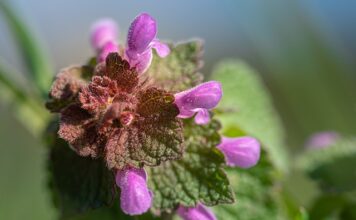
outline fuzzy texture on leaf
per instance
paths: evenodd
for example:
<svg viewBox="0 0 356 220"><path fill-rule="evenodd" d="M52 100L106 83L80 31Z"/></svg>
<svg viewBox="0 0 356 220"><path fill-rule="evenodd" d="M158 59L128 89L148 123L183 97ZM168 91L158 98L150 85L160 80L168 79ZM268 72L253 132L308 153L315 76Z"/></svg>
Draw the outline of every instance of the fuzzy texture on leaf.
<svg viewBox="0 0 356 220"><path fill-rule="evenodd" d="M288 169L288 156L286 150L284 141L285 135L281 121L272 103L271 98L260 77L256 72L243 62L231 60L223 62L216 68L212 75L212 79L219 81L223 87L224 95L219 105L219 110L222 114L216 114L216 118L220 120L224 129L224 133L235 128L244 131L245 135L251 136L256 138L261 142L261 146L267 150L273 162L280 170L285 171ZM235 137L235 134L230 135Z"/></svg>
<svg viewBox="0 0 356 220"><path fill-rule="evenodd" d="M101 207L113 205L117 192L115 184L115 177L112 171L108 170L103 160L100 159L96 160L86 157L87 158L81 157L71 150L65 141L57 137L58 122L56 122L56 126L52 126L52 129L48 129L47 134L47 139L49 142L50 150L49 154L48 167L50 171L50 184L52 191L54 194L54 201L60 210L61 217L65 218L80 213Z"/></svg>
<svg viewBox="0 0 356 220"><path fill-rule="evenodd" d="M155 166L164 161L181 158L183 151L183 144L182 121L176 117L179 113L177 107L174 103L174 98L173 94L150 85L138 75L137 71L132 67L116 53L110 53L106 59L105 65L99 64L95 69L95 74L89 84L81 88L74 103L61 111L59 135L70 144L79 155L105 158L108 168L122 169L126 166L139 167L143 165Z"/></svg>
<svg viewBox="0 0 356 220"><path fill-rule="evenodd" d="M257 165L249 169L243 169L229 168L225 169L229 177L230 183L234 190L237 202L233 204L224 205L220 205L213 207L213 211L216 215L218 219L242 219L247 220L266 219L268 220L285 219L284 212L285 210L279 207L280 201L276 196L276 191L280 192L277 184L280 183L275 179L278 178L275 174L276 171L270 161L266 151L262 151L261 159Z"/></svg>
<svg viewBox="0 0 356 220"><path fill-rule="evenodd" d="M216 120L212 120L208 125L201 126L196 124L191 120L185 120L184 131L187 147L183 158L179 160L163 163L161 166L149 169L149 187L154 193L154 197L153 208L163 211L170 211L180 204L187 207L193 207L200 203L210 206L221 204L234 203L234 198L233 193L230 187L228 178L222 168L224 165L224 156L215 146L221 141L218 132L220 125Z"/></svg>
<svg viewBox="0 0 356 220"><path fill-rule="evenodd" d="M145 73L149 75L156 85L169 91L178 92L189 89L203 82L203 75L199 72L203 64L202 58L203 52L203 42L200 40L194 40L186 42L177 44L178 45L168 44L171 51L169 55L162 60L158 55L154 54L151 66Z"/></svg>
<svg viewBox="0 0 356 220"><path fill-rule="evenodd" d="M88 79L92 75L93 69L88 65L86 66L75 66L63 69L56 76L51 88L49 95L49 99L46 104L46 107L52 112L58 112L68 106L74 102L80 90L88 84Z"/></svg>

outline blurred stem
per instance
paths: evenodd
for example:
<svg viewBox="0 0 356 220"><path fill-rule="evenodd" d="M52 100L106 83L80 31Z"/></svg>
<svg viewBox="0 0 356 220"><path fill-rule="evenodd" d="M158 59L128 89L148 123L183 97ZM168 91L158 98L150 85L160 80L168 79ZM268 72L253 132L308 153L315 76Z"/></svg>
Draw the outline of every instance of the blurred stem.
<svg viewBox="0 0 356 220"><path fill-rule="evenodd" d="M6 102L13 107L15 111L15 115L19 120L34 136L39 137L41 136L43 129L44 129L49 118L49 115L41 105L42 105L41 101L31 98L31 94L21 89L20 84L15 81L9 77L9 72L0 62L0 84L1 100Z"/></svg>
<svg viewBox="0 0 356 220"><path fill-rule="evenodd" d="M32 80L34 84L41 93L42 97L47 94L50 84L52 80L51 68L47 57L40 48L40 44L37 42L29 29L13 9L4 1L0 1L0 9L3 13L4 17L7 22L9 27L21 53L21 55L26 65L26 68L29 72Z"/></svg>

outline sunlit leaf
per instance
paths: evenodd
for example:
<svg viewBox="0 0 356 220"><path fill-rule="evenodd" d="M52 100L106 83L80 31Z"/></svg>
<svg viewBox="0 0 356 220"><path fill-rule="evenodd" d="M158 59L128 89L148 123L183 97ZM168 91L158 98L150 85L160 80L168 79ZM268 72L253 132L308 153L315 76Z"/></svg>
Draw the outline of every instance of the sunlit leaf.
<svg viewBox="0 0 356 220"><path fill-rule="evenodd" d="M248 135L254 136L259 139L271 158L271 161L281 170L286 170L288 166L286 147L284 143L284 131L282 127L281 122L272 104L269 94L257 73L245 64L239 61L225 61L218 66L213 73L212 78L222 83L224 94L218 110L223 113L215 115L222 122L223 128L223 132L226 133L230 130L239 130ZM239 131L237 135L241 133Z"/></svg>

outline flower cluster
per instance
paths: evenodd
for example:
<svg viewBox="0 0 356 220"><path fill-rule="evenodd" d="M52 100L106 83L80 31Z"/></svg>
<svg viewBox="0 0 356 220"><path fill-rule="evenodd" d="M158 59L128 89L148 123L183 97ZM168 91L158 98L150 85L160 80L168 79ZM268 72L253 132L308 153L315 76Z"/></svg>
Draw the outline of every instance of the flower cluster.
<svg viewBox="0 0 356 220"><path fill-rule="evenodd" d="M137 215L146 212L151 206L154 197L147 184L147 175L143 166L158 166L162 162L181 159L184 151L183 119L194 117L196 124L201 125L209 123L211 117L209 111L217 106L222 97L222 87L220 83L215 81L206 82L187 90L176 93L158 87L144 74L150 66L153 55L152 48L161 59L170 55L170 47L157 39L157 27L155 19L146 13L142 13L134 19L129 29L126 47L120 46L117 41L118 35L118 28L113 20L106 19L95 23L91 32L91 43L97 54L97 65L89 67L86 76L83 67L74 67L61 71L54 82L50 94L51 101L46 105L51 111L60 113L60 127L58 133L60 137L69 143L72 149L82 156L87 156L104 159L108 168L116 172L116 183L121 192L120 199L121 208L126 214ZM254 166L260 158L260 146L258 141L252 137L224 138L217 147L224 155L228 166L247 168ZM176 212L184 219L215 219L214 214L200 203L195 207L188 207L180 206Z"/></svg>

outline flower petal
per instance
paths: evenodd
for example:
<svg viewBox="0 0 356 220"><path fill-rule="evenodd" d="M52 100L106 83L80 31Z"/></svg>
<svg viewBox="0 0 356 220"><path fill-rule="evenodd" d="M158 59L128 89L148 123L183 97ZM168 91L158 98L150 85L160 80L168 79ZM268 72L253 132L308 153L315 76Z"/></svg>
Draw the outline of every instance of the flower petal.
<svg viewBox="0 0 356 220"><path fill-rule="evenodd" d="M202 109L198 111L194 119L195 119L195 123L201 125L202 125L206 124L210 122L210 115L208 110L206 109Z"/></svg>
<svg viewBox="0 0 356 220"><path fill-rule="evenodd" d="M195 207L186 207L180 206L177 211L177 214L184 220L217 220L217 219L212 211L206 207L201 204L199 204Z"/></svg>
<svg viewBox="0 0 356 220"><path fill-rule="evenodd" d="M247 137L231 138L223 137L221 143L217 147L225 156L226 162L228 166L237 166L243 168L249 168L257 164L260 157L260 143L256 139L251 137Z"/></svg>
<svg viewBox="0 0 356 220"><path fill-rule="evenodd" d="M114 42L109 42L105 44L99 54L98 59L99 62L105 61L106 57L111 53L116 52L118 52L119 49L117 44Z"/></svg>
<svg viewBox="0 0 356 220"><path fill-rule="evenodd" d="M169 55L170 51L170 49L167 44L162 43L157 39L155 39L152 43L151 45L156 51L158 55L159 56L163 58Z"/></svg>
<svg viewBox="0 0 356 220"><path fill-rule="evenodd" d="M152 194L148 188L146 183L147 177L146 172L142 169L133 168L129 168L124 170L119 170L116 175L116 183L121 189L120 202L122 211L129 215L139 215L147 211L151 207L152 201Z"/></svg>
<svg viewBox="0 0 356 220"><path fill-rule="evenodd" d="M179 117L183 118L187 118L189 112L196 112L201 109L205 109L210 110L217 106L222 97L222 88L220 83L215 81L208 81L210 82L203 83L191 89L175 94L175 102L178 107L180 111Z"/></svg>
<svg viewBox="0 0 356 220"><path fill-rule="evenodd" d="M156 21L150 15L146 13L141 13L143 14L138 15L131 24L129 30L127 42L129 50L136 53L141 53L145 51L153 40L155 38L157 30L156 29Z"/></svg>
<svg viewBox="0 0 356 220"><path fill-rule="evenodd" d="M111 19L104 19L100 20L95 23L94 24L91 29L91 43L93 48L97 50L101 50L104 45L109 42L116 42L118 37L118 28L116 22Z"/></svg>
<svg viewBox="0 0 356 220"><path fill-rule="evenodd" d="M149 67L152 61L152 57L153 58L151 49L141 54L130 54L130 52L127 52L126 54L126 58L129 62L131 67L135 67L138 73L140 74L145 72Z"/></svg>

